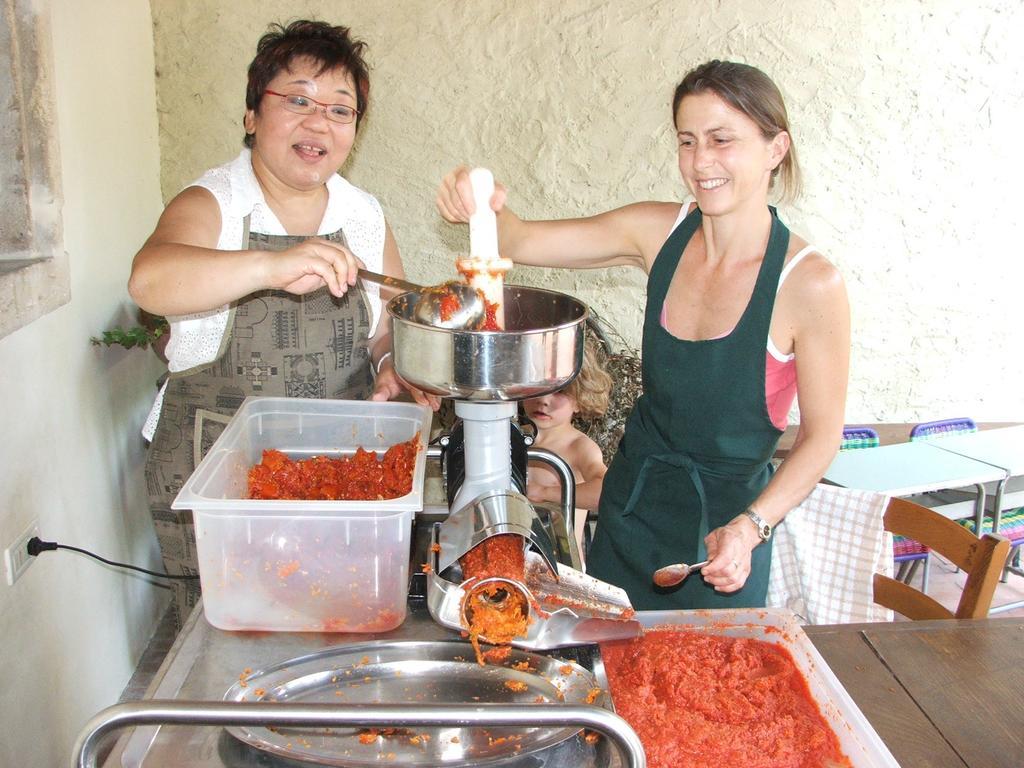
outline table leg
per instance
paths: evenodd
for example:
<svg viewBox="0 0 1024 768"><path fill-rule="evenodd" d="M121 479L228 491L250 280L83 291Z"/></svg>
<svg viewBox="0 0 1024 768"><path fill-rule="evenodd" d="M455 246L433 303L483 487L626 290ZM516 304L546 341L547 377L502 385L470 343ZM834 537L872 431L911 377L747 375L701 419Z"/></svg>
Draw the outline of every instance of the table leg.
<svg viewBox="0 0 1024 768"><path fill-rule="evenodd" d="M997 483L993 499L992 530L994 534L998 534L1001 521L1002 505L1004 492L1007 478ZM1007 563L1004 567L1000 581L1005 583L1007 579L1007 570L1009 563L1009 557Z"/></svg>
<svg viewBox="0 0 1024 768"><path fill-rule="evenodd" d="M1019 544L1018 547L1012 550L1007 568L1010 573L1019 576L1024 577L1024 569L1021 565L1021 548Z"/></svg>
<svg viewBox="0 0 1024 768"><path fill-rule="evenodd" d="M975 511L975 521L976 525L975 529L976 535L980 538L983 531L983 523L985 515L985 508L986 492L983 484L979 483L975 485L977 492Z"/></svg>

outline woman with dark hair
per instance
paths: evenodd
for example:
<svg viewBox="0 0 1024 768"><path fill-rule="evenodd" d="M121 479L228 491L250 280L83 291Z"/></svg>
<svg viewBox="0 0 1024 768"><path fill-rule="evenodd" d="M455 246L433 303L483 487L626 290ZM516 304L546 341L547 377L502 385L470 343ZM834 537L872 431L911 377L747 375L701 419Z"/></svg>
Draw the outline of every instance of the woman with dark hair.
<svg viewBox="0 0 1024 768"><path fill-rule="evenodd" d="M592 268L631 264L648 272L642 355L644 393L637 402L603 484L597 529L588 563L589 574L625 588L637 609L763 606L766 598L772 528L809 493L837 452L843 421L849 361L849 308L842 277L821 253L785 227L767 200L778 182L785 200L799 191L799 173L784 102L776 85L759 69L742 64L712 60L688 73L677 86L673 102L679 169L693 203L642 202L587 218L553 221L523 221L505 206L505 190L499 187L491 202L498 215L500 253L516 262L535 266ZM465 222L475 207L467 174L461 167L447 176L439 189L438 208L448 221ZM801 420L796 444L776 473L770 462L798 388ZM701 573L668 590L653 585L652 571L667 564L711 560Z"/></svg>
<svg viewBox="0 0 1024 768"><path fill-rule="evenodd" d="M134 261L128 289L140 308L169 317L171 329L167 351L170 375L143 429L151 444L145 468L151 508L167 572L184 575L197 573L194 533L189 514L171 511L170 504L202 455L247 395L385 400L404 390L390 362L390 329L376 285L356 283L358 266L400 277L404 275L398 250L377 200L337 174L350 152L370 101L364 43L353 38L347 28L316 21L296 21L287 26L273 25L258 43L256 56L249 67L244 118L245 147L235 160L209 171L173 198ZM179 621L187 615L199 593L198 585L180 586L175 590ZM415 390L411 393L420 402L438 403Z"/></svg>

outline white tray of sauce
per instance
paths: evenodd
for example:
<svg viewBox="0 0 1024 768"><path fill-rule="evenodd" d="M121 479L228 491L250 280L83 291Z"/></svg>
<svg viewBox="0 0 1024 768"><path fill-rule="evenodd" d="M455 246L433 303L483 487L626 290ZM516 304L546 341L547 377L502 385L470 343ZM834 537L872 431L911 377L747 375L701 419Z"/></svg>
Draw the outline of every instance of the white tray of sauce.
<svg viewBox="0 0 1024 768"><path fill-rule="evenodd" d="M837 737L842 750L854 768L899 768L899 764L814 646L791 611L781 609L752 609L679 611L637 611L635 618L647 629L670 629L689 630L716 635L757 639L782 647L790 653L798 669L806 680L811 697L818 705L820 712Z"/></svg>

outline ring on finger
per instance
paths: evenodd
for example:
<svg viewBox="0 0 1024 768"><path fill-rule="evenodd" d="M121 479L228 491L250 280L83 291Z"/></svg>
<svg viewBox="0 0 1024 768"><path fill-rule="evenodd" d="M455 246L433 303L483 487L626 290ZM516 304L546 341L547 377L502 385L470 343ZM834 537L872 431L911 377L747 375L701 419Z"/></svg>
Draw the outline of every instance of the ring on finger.
<svg viewBox="0 0 1024 768"><path fill-rule="evenodd" d="M738 561L734 559L731 561L732 563L733 568L738 570L740 566L739 565Z"/></svg>

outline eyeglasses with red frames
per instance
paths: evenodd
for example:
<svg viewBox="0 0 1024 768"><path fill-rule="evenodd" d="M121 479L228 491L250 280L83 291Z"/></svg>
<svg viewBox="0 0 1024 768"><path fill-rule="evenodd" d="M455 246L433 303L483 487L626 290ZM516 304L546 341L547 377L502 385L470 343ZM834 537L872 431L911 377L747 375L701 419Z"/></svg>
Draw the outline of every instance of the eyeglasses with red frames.
<svg viewBox="0 0 1024 768"><path fill-rule="evenodd" d="M317 109L322 109L326 118L334 122L342 124L350 124L360 112L353 107L342 104L329 104L321 102L301 94L286 94L267 89L264 93L282 98L282 103L285 109L295 114L308 115L315 113Z"/></svg>

